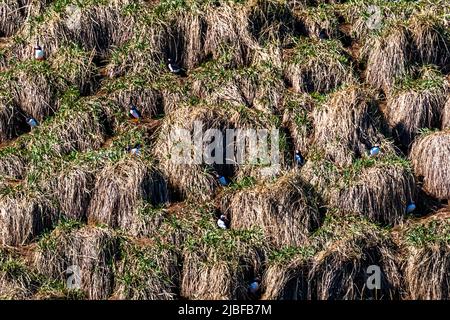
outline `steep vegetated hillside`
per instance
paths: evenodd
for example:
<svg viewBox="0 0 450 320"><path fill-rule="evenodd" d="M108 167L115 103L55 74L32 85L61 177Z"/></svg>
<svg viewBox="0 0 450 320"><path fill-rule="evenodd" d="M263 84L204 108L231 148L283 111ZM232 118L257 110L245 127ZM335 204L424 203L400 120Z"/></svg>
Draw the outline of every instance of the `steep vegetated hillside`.
<svg viewBox="0 0 450 320"><path fill-rule="evenodd" d="M450 34L449 7L447 1L221 0L0 0L0 298L10 299L450 299ZM199 121L203 130L214 128L225 134L228 128L280 130L279 170L271 170L260 163L237 164L177 163L173 161L171 131L181 127L193 134ZM381 285L374 289L367 285L369 265L381 269ZM294 150L300 150L306 161L301 168L294 163ZM75 273L80 275L78 287L67 286L67 280ZM131 104L142 114L137 122L129 118ZM217 227L219 215L227 216L228 230ZM35 59L37 44L44 50L44 60ZM249 283L260 282L260 290L249 292ZM230 183L223 187L215 175L226 177ZM170 58L172 69L181 68L179 73L171 72L167 64Z"/></svg>

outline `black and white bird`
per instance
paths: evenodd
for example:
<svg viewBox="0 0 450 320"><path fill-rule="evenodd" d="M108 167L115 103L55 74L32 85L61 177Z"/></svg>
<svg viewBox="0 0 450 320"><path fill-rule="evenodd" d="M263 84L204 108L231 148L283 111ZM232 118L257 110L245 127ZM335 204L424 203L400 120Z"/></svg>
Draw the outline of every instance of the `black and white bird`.
<svg viewBox="0 0 450 320"><path fill-rule="evenodd" d="M295 165L298 167L300 167L304 165L305 161L305 160L300 151L298 150L296 150L294 156Z"/></svg>
<svg viewBox="0 0 450 320"><path fill-rule="evenodd" d="M216 178L218 182L221 186L227 186L229 183L228 179L224 176L222 175L217 174L219 173L214 173L214 175Z"/></svg>
<svg viewBox="0 0 450 320"><path fill-rule="evenodd" d="M129 151L132 155L136 156L140 155L141 146L142 145L138 144L133 147L129 149Z"/></svg>
<svg viewBox="0 0 450 320"><path fill-rule="evenodd" d="M406 213L409 214L413 213L416 209L416 206L414 202L410 202L407 206L406 209Z"/></svg>
<svg viewBox="0 0 450 320"><path fill-rule="evenodd" d="M369 155L373 157L378 156L380 154L381 150L382 149L378 146L375 146L371 148L369 152Z"/></svg>
<svg viewBox="0 0 450 320"><path fill-rule="evenodd" d="M250 294L254 295L258 294L258 293L260 289L260 280L259 278L255 278L249 285L248 289Z"/></svg>
<svg viewBox="0 0 450 320"><path fill-rule="evenodd" d="M141 118L141 114L140 112L134 104L130 102L130 106L129 113L130 117L135 121L139 121Z"/></svg>
<svg viewBox="0 0 450 320"><path fill-rule="evenodd" d="M224 215L222 214L217 221L217 223L218 227L225 230L226 229L228 229L228 218Z"/></svg>
<svg viewBox="0 0 450 320"><path fill-rule="evenodd" d="M43 49L40 45L39 42L37 42L34 48L34 54L35 60L41 61L45 60L45 54Z"/></svg>
<svg viewBox="0 0 450 320"><path fill-rule="evenodd" d="M31 128L32 129L36 128L39 124L37 120L32 117L28 117L27 119L26 117L26 121L27 123Z"/></svg>
<svg viewBox="0 0 450 320"><path fill-rule="evenodd" d="M327 31L325 29L321 29L323 30L320 30L319 35L319 39L324 40L330 39L329 38Z"/></svg>
<svg viewBox="0 0 450 320"><path fill-rule="evenodd" d="M169 58L167 61L167 66L171 73L176 74L178 75L182 73L182 68L171 59Z"/></svg>

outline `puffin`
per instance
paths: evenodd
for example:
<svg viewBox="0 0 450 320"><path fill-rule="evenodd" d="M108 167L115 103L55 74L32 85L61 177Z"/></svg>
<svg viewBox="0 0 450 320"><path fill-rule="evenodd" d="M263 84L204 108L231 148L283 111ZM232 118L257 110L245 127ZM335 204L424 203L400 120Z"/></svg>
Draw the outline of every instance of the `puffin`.
<svg viewBox="0 0 450 320"><path fill-rule="evenodd" d="M378 146L374 146L370 149L369 154L369 155L375 157L373 156L378 156L380 154L381 150L382 149Z"/></svg>
<svg viewBox="0 0 450 320"><path fill-rule="evenodd" d="M222 214L218 220L217 219L217 224L219 228L224 230L228 229L227 224L227 222L228 220L226 216Z"/></svg>
<svg viewBox="0 0 450 320"><path fill-rule="evenodd" d="M320 30L319 35L319 39L324 40L330 39L329 38L329 37L325 29L321 29L323 30Z"/></svg>
<svg viewBox="0 0 450 320"><path fill-rule="evenodd" d="M138 144L136 145L132 148L129 150L132 155L136 156L140 155L141 146L142 145Z"/></svg>
<svg viewBox="0 0 450 320"><path fill-rule="evenodd" d="M170 57L167 61L167 66L171 73L179 75L180 73L181 75L182 70L180 66L174 62L173 61Z"/></svg>
<svg viewBox="0 0 450 320"><path fill-rule="evenodd" d="M414 202L410 202L407 206L406 209L406 213L409 214L413 213L416 209L416 206Z"/></svg>
<svg viewBox="0 0 450 320"><path fill-rule="evenodd" d="M259 292L260 286L260 280L259 278L255 278L249 285L248 289L251 294L255 295Z"/></svg>
<svg viewBox="0 0 450 320"><path fill-rule="evenodd" d="M36 46L34 48L34 52L35 60L40 61L46 60L45 59L45 55L44 51L40 45L39 46L39 42L37 42Z"/></svg>
<svg viewBox="0 0 450 320"><path fill-rule="evenodd" d="M36 128L39 124L37 120L32 117L27 117L26 120L27 123L31 128L32 129Z"/></svg>
<svg viewBox="0 0 450 320"><path fill-rule="evenodd" d="M215 176L218 181L220 185L225 186L227 186L229 183L227 179L227 178L222 175L220 175L216 173L215 172Z"/></svg>
<svg viewBox="0 0 450 320"><path fill-rule="evenodd" d="M300 167L304 165L305 161L305 160L300 151L298 150L296 150L294 156L294 160L297 167Z"/></svg>
<svg viewBox="0 0 450 320"><path fill-rule="evenodd" d="M141 117L141 113L140 112L133 103L130 102L130 106L129 113L130 117L135 121L139 121Z"/></svg>

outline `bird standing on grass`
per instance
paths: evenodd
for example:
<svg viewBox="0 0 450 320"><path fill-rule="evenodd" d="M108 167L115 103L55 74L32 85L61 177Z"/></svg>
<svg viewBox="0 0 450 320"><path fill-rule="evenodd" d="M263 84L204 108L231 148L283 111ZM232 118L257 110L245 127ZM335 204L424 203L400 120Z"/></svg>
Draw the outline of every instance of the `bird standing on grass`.
<svg viewBox="0 0 450 320"><path fill-rule="evenodd" d="M373 157L378 156L380 154L381 150L379 146L375 146L371 148L369 152L369 155Z"/></svg>
<svg viewBox="0 0 450 320"><path fill-rule="evenodd" d="M409 214L413 213L416 209L416 206L414 202L410 202L407 206L406 209L406 213Z"/></svg>
<svg viewBox="0 0 450 320"><path fill-rule="evenodd" d="M132 118L135 122L139 121L141 117L141 113L140 112L133 103L130 102L130 108L129 113Z"/></svg>
<svg viewBox="0 0 450 320"><path fill-rule="evenodd" d="M295 165L298 167L300 167L304 165L305 161L305 160L300 151L298 150L296 150L294 156Z"/></svg>
<svg viewBox="0 0 450 320"><path fill-rule="evenodd" d="M171 73L176 74L181 74L182 70L180 66L174 62L173 61L173 60L169 58L167 61L167 65Z"/></svg>
<svg viewBox="0 0 450 320"><path fill-rule="evenodd" d="M35 60L40 61L46 60L45 59L45 55L44 51L40 45L39 46L39 42L37 42L36 46L34 48L34 52Z"/></svg>
<svg viewBox="0 0 450 320"><path fill-rule="evenodd" d="M226 216L222 214L217 221L217 223L218 227L225 230L226 229L228 229L228 222L229 222L227 217Z"/></svg>
<svg viewBox="0 0 450 320"><path fill-rule="evenodd" d="M36 128L39 124L37 120L32 117L27 117L26 120L27 123L31 128L32 129Z"/></svg>

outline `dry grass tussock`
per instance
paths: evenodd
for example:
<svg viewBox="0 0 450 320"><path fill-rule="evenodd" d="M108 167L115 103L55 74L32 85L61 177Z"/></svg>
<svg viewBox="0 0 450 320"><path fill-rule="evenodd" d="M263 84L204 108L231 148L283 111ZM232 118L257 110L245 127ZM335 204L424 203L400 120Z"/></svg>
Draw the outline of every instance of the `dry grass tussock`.
<svg viewBox="0 0 450 320"><path fill-rule="evenodd" d="M40 194L24 191L13 191L0 197L0 241L2 245L8 245L17 246L29 243L32 241L46 229L50 227L56 221L57 215L49 199Z"/></svg>
<svg viewBox="0 0 450 320"><path fill-rule="evenodd" d="M228 103L237 107L243 106L271 114L280 108L284 87L279 70L262 65L236 69L224 69L219 62L205 64L199 72L198 70L193 74L194 80L192 84L193 93L211 104L217 104Z"/></svg>
<svg viewBox="0 0 450 320"><path fill-rule="evenodd" d="M397 89L392 90L387 97L387 110L386 117L395 137L405 146L408 147L419 132L420 129L440 127L443 110L449 89L448 82L444 80L443 76L433 68L422 68L420 76L418 79L407 77L401 80L397 85Z"/></svg>
<svg viewBox="0 0 450 320"><path fill-rule="evenodd" d="M331 193L331 204L343 210L346 214L351 213L364 216L375 222L391 225L400 223L403 219L406 213L406 207L415 200L416 194L414 177L409 169L400 164L384 164L357 169L355 164L349 171L356 170L344 176ZM351 174L355 178L348 178Z"/></svg>
<svg viewBox="0 0 450 320"><path fill-rule="evenodd" d="M72 220L85 221L87 220L87 211L89 206L90 200L94 185L95 179L95 170L87 165L74 166L69 166L56 173L50 179L39 182L46 192L47 196L56 201L62 217Z"/></svg>
<svg viewBox="0 0 450 320"><path fill-rule="evenodd" d="M89 299L105 299L110 296L113 290L113 269L112 264L117 253L118 245L118 239L111 231L95 227L88 226L80 228L69 221L61 225L52 232L44 237L39 241L37 249L34 256L34 264L39 273L59 280L65 283L69 277L68 270L72 266L77 266L80 273L81 283L81 290L84 291Z"/></svg>
<svg viewBox="0 0 450 320"><path fill-rule="evenodd" d="M341 166L351 164L353 160L366 154L372 146L381 144L383 137L377 130L378 124L373 102L373 94L364 88L351 86L347 88L340 90L333 94L320 108L316 108L313 112L314 122L314 143L325 152L326 158Z"/></svg>
<svg viewBox="0 0 450 320"><path fill-rule="evenodd" d="M449 253L450 249L450 213L449 208L445 208L428 217L407 225L401 232L402 247L404 251L404 261L402 265L406 287L405 299L417 300L442 300L449 299L450 295L448 272L450 265Z"/></svg>
<svg viewBox="0 0 450 320"><path fill-rule="evenodd" d="M303 244L311 233L318 228L321 220L321 216L314 198L307 186L296 174L290 174L279 178L275 182L244 189L230 196L230 199L225 198L222 210L230 216L232 229L240 229L261 228L273 245L280 247L289 245L294 246Z"/></svg>
<svg viewBox="0 0 450 320"><path fill-rule="evenodd" d="M88 212L89 221L90 220L105 224L113 228L121 228L125 230L129 230L134 226L138 225L139 213L144 201L148 202L156 206L168 202L166 182L159 172L150 164L138 158L132 157L128 157L118 162L110 164L104 167L102 171L98 173Z"/></svg>
<svg viewBox="0 0 450 320"><path fill-rule="evenodd" d="M397 250L389 235L367 220L348 215L341 217L329 215L320 229L312 235L308 243L300 247L286 247L279 251L275 258L269 263L264 276L264 290L263 299L314 300L318 299L325 300L394 299L398 298L401 283L399 269L395 262ZM381 270L381 289L368 289L367 284L367 268L371 265L378 265Z"/></svg>
<svg viewBox="0 0 450 320"><path fill-rule="evenodd" d="M6 247L0 248L0 299L9 300L15 299L20 300L31 298L37 286L37 278L27 266L27 263L16 251Z"/></svg>
<svg viewBox="0 0 450 320"><path fill-rule="evenodd" d="M389 91L396 78L402 76L407 70L408 57L410 50L407 30L405 27L393 25L393 26L380 35L373 36L366 42L363 48L363 55L367 56L366 81L377 89L382 89L386 92Z"/></svg>
<svg viewBox="0 0 450 320"><path fill-rule="evenodd" d="M450 169L449 165L450 151L450 133L448 130L434 133L425 134L417 139L411 148L410 156L415 175L421 180L423 180L423 189L431 195L439 199L450 199Z"/></svg>
<svg viewBox="0 0 450 320"><path fill-rule="evenodd" d="M135 24L133 19L122 11L130 2L126 0L124 1L109 1L105 4L98 3L85 5L81 7L74 6L70 3L65 4L62 8L51 8L46 10L42 17L43 22L37 23L26 23L21 31L25 40L14 47L11 56L23 60L27 59L32 53L32 49L37 41L45 45L46 55L50 57L68 43L74 43L80 45L84 50L89 51L94 50L100 55L105 55L113 45L118 46L131 38Z"/></svg>
<svg viewBox="0 0 450 320"><path fill-rule="evenodd" d="M147 244L129 240L122 244L121 253L121 257L117 264L118 266L115 275L115 281L116 287L114 296L120 299L145 300L170 300L176 297L177 278L179 277L178 263L176 254L169 248L156 244Z"/></svg>
<svg viewBox="0 0 450 320"><path fill-rule="evenodd" d="M194 107L188 105L180 107L177 111L170 114L163 120L154 149L156 157L159 162L158 166L168 181L169 189L173 190L178 194L184 197L192 196L201 199L207 199L211 197L215 188L217 187L217 183L212 175L208 173L206 169L203 165L195 164L177 163L176 156L181 160L195 156L194 151L190 146L191 140L187 141L174 135L174 130L178 129L187 130L191 138L195 134L194 129L195 122L197 121L202 125L201 129L212 128L222 130L230 125L223 109L198 106Z"/></svg>
<svg viewBox="0 0 450 320"><path fill-rule="evenodd" d="M236 256L229 260L226 260L222 257L212 248L203 247L202 250L191 251L187 251L184 256L181 283L181 296L187 298L197 300L202 299L215 300L248 299L247 285L253 280L252 275L261 263L259 253L251 248L237 248Z"/></svg>
<svg viewBox="0 0 450 320"><path fill-rule="evenodd" d="M296 43L293 56L289 60L284 69L285 76L289 81L296 92L318 92L322 93L331 91L341 85L354 82L354 76L352 67L348 57L345 56L342 45L338 40L321 40L306 38L300 38Z"/></svg>

